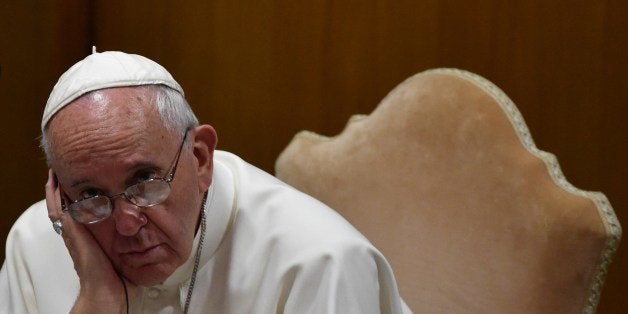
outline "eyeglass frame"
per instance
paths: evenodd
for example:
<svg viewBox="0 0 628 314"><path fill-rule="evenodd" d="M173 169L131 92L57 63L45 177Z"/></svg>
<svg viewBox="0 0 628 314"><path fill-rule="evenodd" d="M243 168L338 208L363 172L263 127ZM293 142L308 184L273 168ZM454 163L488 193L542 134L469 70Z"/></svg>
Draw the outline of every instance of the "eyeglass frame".
<svg viewBox="0 0 628 314"><path fill-rule="evenodd" d="M122 196L130 203L138 207L143 208L151 207L163 203L169 196L171 192L171 183L174 179L178 164L188 133L192 129L189 126L185 131L175 159L167 173L163 178L153 178L127 186L122 193L116 194L111 196L107 195L97 195L77 200L71 201L70 204L66 205L64 199L70 200L70 197L63 191L64 197L61 201L62 212L69 214L72 219L83 224L93 224L98 223L110 217L115 207L115 199ZM168 194L164 200L154 204L143 206L134 203L127 194L127 190L140 184L160 180L168 184L169 190ZM82 222L75 219L71 212L74 211L78 212L79 211L70 209L73 205L86 200L95 198L97 197L104 197L108 199L110 208L109 214L101 219L89 222Z"/></svg>

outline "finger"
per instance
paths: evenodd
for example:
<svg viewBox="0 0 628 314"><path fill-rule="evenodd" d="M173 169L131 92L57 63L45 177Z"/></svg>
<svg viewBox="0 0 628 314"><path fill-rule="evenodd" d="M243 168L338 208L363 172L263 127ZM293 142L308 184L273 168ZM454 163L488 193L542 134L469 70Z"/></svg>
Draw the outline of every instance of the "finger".
<svg viewBox="0 0 628 314"><path fill-rule="evenodd" d="M63 231L62 236L68 247L74 247L78 244L73 242L68 242L68 239L72 238L83 239L88 235L87 230L80 224L75 223L71 218L70 215L65 215L62 210L61 203L62 199L61 192L61 188L53 171L49 169L48 181L45 186L46 194L46 203L48 211L48 215L51 221L59 220L61 222ZM75 233L79 237L72 237Z"/></svg>
<svg viewBox="0 0 628 314"><path fill-rule="evenodd" d="M94 237L83 224L76 222L68 215L63 212L61 207L61 203L63 192L57 181L53 171L49 169L48 178L45 186L46 196L46 202L49 218L53 221L59 220L62 225L62 231L61 236L71 258L80 281L81 291L80 295L87 295L86 298L92 300L102 297L102 295L111 295L117 298L121 298L124 294L124 286L118 277L111 262ZM96 291L96 295L90 294L90 291ZM108 293L103 293L103 286ZM99 271L92 271L97 268ZM96 287L99 289L90 289Z"/></svg>
<svg viewBox="0 0 628 314"><path fill-rule="evenodd" d="M54 173L50 168L48 174L48 179L45 185L46 199L46 204L48 212L48 215L51 221L58 219L62 216L61 203L61 199L59 190L59 186Z"/></svg>

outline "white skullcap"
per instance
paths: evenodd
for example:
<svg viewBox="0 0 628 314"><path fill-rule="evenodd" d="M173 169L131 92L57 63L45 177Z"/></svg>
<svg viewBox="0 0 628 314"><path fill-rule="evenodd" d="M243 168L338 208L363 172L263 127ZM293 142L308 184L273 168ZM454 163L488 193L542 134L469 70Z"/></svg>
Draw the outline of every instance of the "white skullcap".
<svg viewBox="0 0 628 314"><path fill-rule="evenodd" d="M62 75L54 87L45 106L41 126L42 132L54 114L73 101L88 92L104 88L158 84L162 84L174 89L183 95L183 90L166 69L155 62L142 56L115 51L110 51L101 53L95 52L75 64Z"/></svg>

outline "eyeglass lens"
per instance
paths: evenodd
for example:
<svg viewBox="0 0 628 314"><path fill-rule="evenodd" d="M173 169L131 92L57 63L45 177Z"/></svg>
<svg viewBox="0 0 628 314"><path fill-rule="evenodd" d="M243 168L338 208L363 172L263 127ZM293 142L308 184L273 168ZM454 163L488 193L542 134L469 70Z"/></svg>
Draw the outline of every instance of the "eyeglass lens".
<svg viewBox="0 0 628 314"><path fill-rule="evenodd" d="M111 202L108 197L104 196L97 196L91 198L85 199L78 202L73 203L68 207L68 211L72 218L78 222L87 223L92 223L100 221L104 219L110 215L112 209Z"/></svg>
<svg viewBox="0 0 628 314"><path fill-rule="evenodd" d="M132 203L140 207L149 207L163 202L170 194L170 184L162 179L152 179L128 187L124 193L125 198ZM102 220L106 218L111 214L113 206L112 202L112 198L105 196L96 196L91 198L85 199L71 204L68 208L70 215L77 221L84 223L94 223Z"/></svg>
<svg viewBox="0 0 628 314"><path fill-rule="evenodd" d="M129 201L138 206L143 207L153 206L162 202L167 198L170 192L170 185L162 179L152 179L129 187L126 189L124 194Z"/></svg>

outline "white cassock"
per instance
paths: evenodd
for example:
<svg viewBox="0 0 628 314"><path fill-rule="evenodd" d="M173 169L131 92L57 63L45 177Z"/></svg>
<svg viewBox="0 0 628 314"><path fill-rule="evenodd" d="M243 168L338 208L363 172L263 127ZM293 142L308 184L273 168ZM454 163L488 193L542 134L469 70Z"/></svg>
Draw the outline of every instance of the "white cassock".
<svg viewBox="0 0 628 314"><path fill-rule="evenodd" d="M264 172L248 164L233 154L217 151L214 158L214 179L208 195L206 213L207 226L197 275L190 304L190 313L403 313L409 311L399 296L392 270L382 254L337 213L310 197L297 191ZM61 238L52 229L44 201L40 201L28 209L16 222L7 238L6 259L0 273L0 313L68 313L78 294L79 282L70 257ZM131 313L181 313L186 299L199 240L198 231L191 255L185 264L178 268L162 285L139 288L131 299Z"/></svg>

